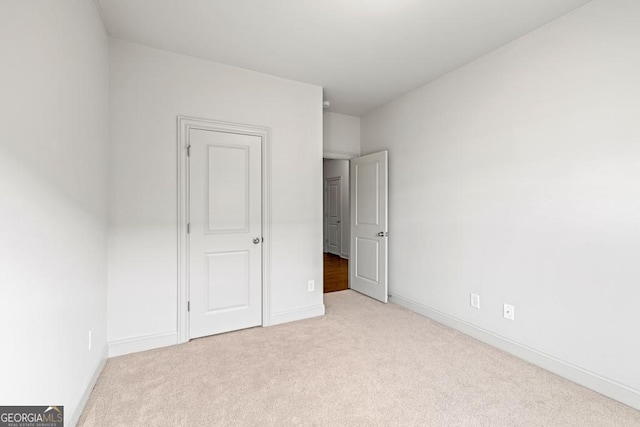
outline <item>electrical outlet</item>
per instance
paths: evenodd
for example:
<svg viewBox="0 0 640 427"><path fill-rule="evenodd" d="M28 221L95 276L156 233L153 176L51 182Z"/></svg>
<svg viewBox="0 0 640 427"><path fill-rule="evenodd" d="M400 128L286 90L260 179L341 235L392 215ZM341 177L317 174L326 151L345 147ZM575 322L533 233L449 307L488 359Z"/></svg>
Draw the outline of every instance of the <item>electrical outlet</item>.
<svg viewBox="0 0 640 427"><path fill-rule="evenodd" d="M310 292L314 291L315 287L315 281L313 280L309 280L308 283L308 291Z"/></svg>
<svg viewBox="0 0 640 427"><path fill-rule="evenodd" d="M480 309L480 296L472 293L470 296L470 303L471 307L478 309Z"/></svg>
<svg viewBox="0 0 640 427"><path fill-rule="evenodd" d="M513 320L515 319L514 306L505 303L504 306L504 317L508 319Z"/></svg>
<svg viewBox="0 0 640 427"><path fill-rule="evenodd" d="M92 346L92 333L91 329L88 333L88 350L91 350Z"/></svg>

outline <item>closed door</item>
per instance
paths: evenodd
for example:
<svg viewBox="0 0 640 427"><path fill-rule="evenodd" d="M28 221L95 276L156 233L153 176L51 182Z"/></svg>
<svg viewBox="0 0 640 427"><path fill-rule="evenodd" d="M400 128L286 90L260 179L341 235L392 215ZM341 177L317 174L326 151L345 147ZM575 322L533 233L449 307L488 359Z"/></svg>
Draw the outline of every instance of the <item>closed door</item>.
<svg viewBox="0 0 640 427"><path fill-rule="evenodd" d="M189 216L190 220L189 243L190 321L190 338L216 334L261 325L262 309L262 252L261 137L252 135L192 129L189 135L190 152L189 159Z"/></svg>
<svg viewBox="0 0 640 427"><path fill-rule="evenodd" d="M327 197L326 211L327 241L327 252L340 256L341 254L342 230L341 217L341 194L340 190L341 186L341 180L340 176L335 178L326 179Z"/></svg>
<svg viewBox="0 0 640 427"><path fill-rule="evenodd" d="M360 157L351 160L351 245L350 284L351 288L357 291L386 303L388 298L387 278L388 256L388 152L384 151Z"/></svg>

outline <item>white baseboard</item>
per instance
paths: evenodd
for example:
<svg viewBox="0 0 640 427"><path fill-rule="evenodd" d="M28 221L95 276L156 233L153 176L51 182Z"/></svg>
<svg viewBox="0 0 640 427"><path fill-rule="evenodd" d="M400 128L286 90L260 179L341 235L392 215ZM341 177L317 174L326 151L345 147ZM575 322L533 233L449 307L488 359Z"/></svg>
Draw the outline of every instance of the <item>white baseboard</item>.
<svg viewBox="0 0 640 427"><path fill-rule="evenodd" d="M310 318L321 316L325 315L325 308L324 304L320 304L315 306L307 307L276 313L272 313L271 318L271 325L275 325Z"/></svg>
<svg viewBox="0 0 640 427"><path fill-rule="evenodd" d="M640 391L634 389L625 385L536 350L454 317L407 298L397 295L390 295L390 301L431 319L471 336L481 341L556 374L634 408L640 410Z"/></svg>
<svg viewBox="0 0 640 427"><path fill-rule="evenodd" d="M101 357L77 405L70 418L65 419L65 426L69 427L76 426L82 414L96 383L106 364L107 360L108 347L105 345L101 354Z"/></svg>
<svg viewBox="0 0 640 427"><path fill-rule="evenodd" d="M109 357L112 357L164 347L178 344L177 330L163 333L142 336L119 340L109 342Z"/></svg>
<svg viewBox="0 0 640 427"><path fill-rule="evenodd" d="M108 353L109 357L114 357L144 351L174 345L178 344L178 337L176 331L166 332L167 333L154 334L113 341L108 343L109 352ZM308 307L272 314L270 325L285 323L324 315L325 311L325 305L321 304L316 306Z"/></svg>

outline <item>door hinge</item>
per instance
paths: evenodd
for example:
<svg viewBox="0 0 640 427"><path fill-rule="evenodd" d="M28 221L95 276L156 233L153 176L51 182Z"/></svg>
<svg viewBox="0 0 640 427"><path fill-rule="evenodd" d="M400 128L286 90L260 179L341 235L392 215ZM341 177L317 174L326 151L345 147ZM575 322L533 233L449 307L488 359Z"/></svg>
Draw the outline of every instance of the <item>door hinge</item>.
<svg viewBox="0 0 640 427"><path fill-rule="evenodd" d="M187 226L187 233L190 234L190 223L188 223Z"/></svg>
<svg viewBox="0 0 640 427"><path fill-rule="evenodd" d="M190 147L192 146L188 145L186 148L187 150L187 156L191 157L190 156Z"/></svg>
<svg viewBox="0 0 640 427"><path fill-rule="evenodd" d="M187 305L187 309L189 313L190 311L190 301L188 301Z"/></svg>

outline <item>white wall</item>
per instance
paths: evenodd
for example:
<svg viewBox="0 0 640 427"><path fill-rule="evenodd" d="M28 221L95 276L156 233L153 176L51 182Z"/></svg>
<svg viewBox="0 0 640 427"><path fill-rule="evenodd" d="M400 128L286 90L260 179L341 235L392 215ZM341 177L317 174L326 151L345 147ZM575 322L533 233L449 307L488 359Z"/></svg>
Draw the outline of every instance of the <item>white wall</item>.
<svg viewBox="0 0 640 427"><path fill-rule="evenodd" d="M115 354L175 343L177 314L177 233L176 116L181 115L270 127L272 131L272 214L271 303L273 322L322 314L322 287L308 293L307 282L311 278L320 284L322 278L322 88L111 39L110 44L111 173L109 259L108 330L111 354Z"/></svg>
<svg viewBox="0 0 640 427"><path fill-rule="evenodd" d="M106 358L107 202L108 78L108 42L102 23L93 2L84 0L69 0L60 2L0 1L0 50L1 54L0 115L2 134L0 141L0 316L2 350L0 354L0 402L4 405L64 405L67 424L72 425L79 415L87 389ZM89 331L93 332L92 350L88 349Z"/></svg>
<svg viewBox="0 0 640 427"><path fill-rule="evenodd" d="M635 0L598 0L363 117L362 122L362 149L365 154L388 148L390 155L390 290L393 295L506 338L613 382L640 405L640 341L637 337L640 319L640 168L640 3ZM515 322L502 319L502 303L515 304ZM480 293L482 310L469 308L469 293Z"/></svg>
<svg viewBox="0 0 640 427"><path fill-rule="evenodd" d="M341 177L341 184L340 188L341 196L341 223L342 227L341 246L341 256L345 258L349 258L350 238L350 208L349 191L350 187L349 182L349 160L324 160L324 180L337 177ZM324 226L325 250L326 252L326 241L328 237L325 220Z"/></svg>
<svg viewBox="0 0 640 427"><path fill-rule="evenodd" d="M360 118L358 117L335 113L326 111L323 115L323 148L325 153L333 155L338 154L354 157L360 154ZM326 157L335 158L327 155Z"/></svg>

